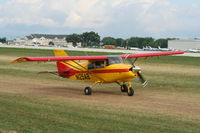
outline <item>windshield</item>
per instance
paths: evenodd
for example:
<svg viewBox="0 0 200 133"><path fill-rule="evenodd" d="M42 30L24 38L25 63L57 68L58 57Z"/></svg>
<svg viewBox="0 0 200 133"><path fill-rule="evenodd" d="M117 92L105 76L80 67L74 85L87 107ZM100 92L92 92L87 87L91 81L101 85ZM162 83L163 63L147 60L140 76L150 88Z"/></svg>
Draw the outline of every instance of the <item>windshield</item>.
<svg viewBox="0 0 200 133"><path fill-rule="evenodd" d="M108 56L108 65L115 64L122 64L123 62L122 58L119 56Z"/></svg>

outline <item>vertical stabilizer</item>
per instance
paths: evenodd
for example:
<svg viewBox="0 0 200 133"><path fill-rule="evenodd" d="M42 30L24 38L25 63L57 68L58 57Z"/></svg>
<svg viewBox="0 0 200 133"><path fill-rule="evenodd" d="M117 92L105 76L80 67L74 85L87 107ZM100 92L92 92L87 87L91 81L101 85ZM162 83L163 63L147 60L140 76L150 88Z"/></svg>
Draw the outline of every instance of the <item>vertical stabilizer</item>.
<svg viewBox="0 0 200 133"><path fill-rule="evenodd" d="M67 64L66 66L66 62L69 64L71 61L56 61L58 62L56 62L59 75L63 77L68 76L65 74L69 74L68 73L71 69ZM64 57L69 56L65 51L60 49L56 49L55 51L54 49L54 55L57 57Z"/></svg>
<svg viewBox="0 0 200 133"><path fill-rule="evenodd" d="M57 57L63 57L70 56L63 50L57 49L55 50L54 51L54 55Z"/></svg>

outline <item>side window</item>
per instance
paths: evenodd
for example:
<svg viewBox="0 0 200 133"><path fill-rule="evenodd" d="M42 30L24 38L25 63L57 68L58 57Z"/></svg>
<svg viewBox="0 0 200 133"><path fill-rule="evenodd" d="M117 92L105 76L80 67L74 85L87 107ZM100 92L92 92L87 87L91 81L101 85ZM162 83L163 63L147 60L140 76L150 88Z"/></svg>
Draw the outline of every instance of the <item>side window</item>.
<svg viewBox="0 0 200 133"><path fill-rule="evenodd" d="M103 68L104 66L104 61L96 61L95 64L96 68Z"/></svg>
<svg viewBox="0 0 200 133"><path fill-rule="evenodd" d="M105 67L104 63L104 59L103 61L98 61L90 62L88 65L88 69L102 68Z"/></svg>
<svg viewBox="0 0 200 133"><path fill-rule="evenodd" d="M89 63L88 65L88 69L94 69L95 67L94 63Z"/></svg>

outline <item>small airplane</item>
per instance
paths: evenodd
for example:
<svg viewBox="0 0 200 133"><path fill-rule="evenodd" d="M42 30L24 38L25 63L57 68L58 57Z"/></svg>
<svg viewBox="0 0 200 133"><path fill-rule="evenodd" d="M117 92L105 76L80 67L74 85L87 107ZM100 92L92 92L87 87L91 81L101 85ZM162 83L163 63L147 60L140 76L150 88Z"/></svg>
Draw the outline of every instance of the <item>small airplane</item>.
<svg viewBox="0 0 200 133"><path fill-rule="evenodd" d="M159 46L158 45L158 50L161 51L172 51L172 49L166 48L162 48Z"/></svg>
<svg viewBox="0 0 200 133"><path fill-rule="evenodd" d="M187 49L189 50L185 50L185 52L194 53L200 53L200 49Z"/></svg>
<svg viewBox="0 0 200 133"><path fill-rule="evenodd" d="M152 48L151 46L147 46L142 48L144 49L142 50L147 51L158 51L160 49L156 48Z"/></svg>
<svg viewBox="0 0 200 133"><path fill-rule="evenodd" d="M59 71L53 72L39 72L42 73L46 73L55 74L64 78L67 78L75 80L88 81L93 82L95 83L90 86L85 87L84 91L85 95L91 95L92 93L92 88L96 86L97 84L106 83L111 83L116 82L119 86L120 84L121 92L127 92L128 96L133 96L134 94L134 89L131 84L132 79L138 76L143 86L147 86L147 80L142 76L141 72L141 68L135 65L136 60L140 57L145 57L160 56L177 54L181 54L185 53L183 51L165 52L156 53L138 54L119 55L97 56L68 56L68 54L63 50L54 50L54 53L55 57L21 57L11 62L16 63L17 63L33 61L42 62L55 61L57 65L57 70ZM131 62L129 63L131 64L125 64L124 61L126 59ZM132 58L136 58L133 61Z"/></svg>

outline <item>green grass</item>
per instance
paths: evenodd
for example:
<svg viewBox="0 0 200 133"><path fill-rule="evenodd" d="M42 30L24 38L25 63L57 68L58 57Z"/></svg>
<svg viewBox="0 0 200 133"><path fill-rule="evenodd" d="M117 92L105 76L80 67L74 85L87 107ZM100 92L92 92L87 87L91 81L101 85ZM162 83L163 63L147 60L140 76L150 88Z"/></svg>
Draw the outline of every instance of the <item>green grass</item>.
<svg viewBox="0 0 200 133"><path fill-rule="evenodd" d="M151 79L152 85L157 86L166 86L179 87L184 89L185 88L195 88L199 90L200 82L199 83L200 75L196 74L198 75L189 74L182 72L184 73L165 72L161 72L157 73L154 71L148 72L148 71L144 73L144 76L145 74L147 79Z"/></svg>
<svg viewBox="0 0 200 133"><path fill-rule="evenodd" d="M146 88L142 88L137 78L135 80L136 96L130 97L122 95L116 95L113 90L117 89L111 85L106 85L107 88L102 87L100 90L106 94L101 93L88 97L77 93L72 96L65 90L61 88L70 87L75 88L78 86L85 86L88 84L82 82L69 80L60 78L53 75L40 75L36 72L51 70L57 70L53 63L25 63L11 64L9 59L0 60L0 78L2 81L0 85L0 130L9 131L16 131L20 133L63 133L70 133L85 132L89 133L124 132L130 133L134 132L143 133L158 133L162 132L169 133L196 133L200 132L200 117L195 114L199 109L200 96L199 81L200 77L198 69L200 65L200 57L194 57L164 56L159 58L149 58L143 62L143 58L138 61L141 67L144 67L144 75L150 82ZM15 58L26 56L53 56L52 50L5 48L0 48L0 56L11 56ZM41 88L27 92L28 88L24 88L26 91L19 89L24 86L18 86L17 82L33 85L41 85ZM71 55L86 55L86 52L70 51L66 51ZM107 53L102 53L88 52L87 55L107 55ZM45 84L58 88L53 90ZM173 70L174 71L164 71L161 69ZM198 71L192 73L190 69ZM186 107L179 105L177 103L186 105ZM111 92L110 95L103 91ZM164 103L165 100L173 101ZM31 89L37 89L34 87L30 86ZM183 72L179 70L174 70L180 68ZM170 66L175 69L167 68ZM156 65L160 66L158 70ZM16 83L16 86L10 86ZM101 98L97 97L102 94ZM43 87L47 87L46 91ZM149 102L150 107L147 106ZM188 110L184 108L189 108Z"/></svg>
<svg viewBox="0 0 200 133"><path fill-rule="evenodd" d="M82 102L63 101L63 102L53 100L41 99L37 99L34 97L27 97L19 95L13 95L4 93L0 93L0 105L1 103L0 112L1 110L0 119L0 128L3 128L5 130L14 130L18 132L32 133L33 132L41 133L46 132L52 133L59 132L69 132L73 133L80 132L84 133L95 132L100 132L104 133L109 132L125 132L129 133L136 132L153 132L157 133L162 132L170 133L172 132L191 133L200 131L200 123L197 121L192 121L184 120L180 118L174 118L170 116L166 116L159 114L155 115L150 113L137 113L133 110L130 112L125 112L115 108L110 108L109 106L99 107L98 105L94 106L94 105Z"/></svg>
<svg viewBox="0 0 200 133"><path fill-rule="evenodd" d="M21 48L0 48L0 55L16 56L23 56L23 57L27 56L31 57L48 56L54 56L53 51L53 50L37 49ZM86 52L74 51L70 51L66 50L67 53L71 56L80 56L95 55L110 55L111 53L103 52ZM112 53L113 54L122 54L120 53Z"/></svg>

